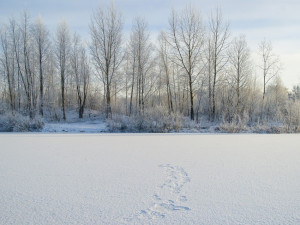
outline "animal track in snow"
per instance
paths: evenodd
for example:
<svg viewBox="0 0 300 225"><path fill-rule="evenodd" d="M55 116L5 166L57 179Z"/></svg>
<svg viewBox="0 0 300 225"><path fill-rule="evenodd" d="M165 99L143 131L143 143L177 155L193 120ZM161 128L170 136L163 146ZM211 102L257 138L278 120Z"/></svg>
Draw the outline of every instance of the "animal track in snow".
<svg viewBox="0 0 300 225"><path fill-rule="evenodd" d="M183 187L186 183L190 182L190 179L188 175L183 168L177 166L173 166L169 164L165 164L167 165L160 165L158 166L165 169L167 173L167 179L163 185L162 184L161 188L167 187L168 189L176 194L180 194L181 191Z"/></svg>
<svg viewBox="0 0 300 225"><path fill-rule="evenodd" d="M140 212L128 218L125 218L124 221L129 222L136 220L149 220L161 218L165 218L168 213L170 213L181 210L188 211L191 209L186 206L180 204L187 201L187 197L181 192L183 188L186 183L190 182L190 178L184 169L178 166L173 166L169 164L158 165L159 167L164 169L166 174L166 179L164 182L153 195L151 205L146 209L141 210Z"/></svg>

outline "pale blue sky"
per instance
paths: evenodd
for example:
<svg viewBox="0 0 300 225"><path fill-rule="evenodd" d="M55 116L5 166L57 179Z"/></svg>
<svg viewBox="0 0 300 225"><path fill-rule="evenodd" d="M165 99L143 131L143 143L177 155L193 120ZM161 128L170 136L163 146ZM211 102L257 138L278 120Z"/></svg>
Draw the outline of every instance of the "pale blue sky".
<svg viewBox="0 0 300 225"><path fill-rule="evenodd" d="M290 88L295 84L300 83L300 67L298 67L300 60L300 0L225 0L221 1L213 0L195 0L189 2L200 10L205 20L206 20L212 9L218 5L222 8L224 16L230 22L232 37L241 34L246 34L249 45L255 53L258 43L265 38L272 41L275 51L280 57L283 64L283 68L281 77L286 85ZM48 28L52 31L54 31L58 22L63 19L67 21L73 31L75 31L87 38L89 33L88 26L91 14L98 6L107 6L112 1L108 0L83 0L0 0L0 24L8 18L12 16L18 16L22 10L26 9L34 19L40 14ZM189 1L178 0L115 0L115 5L122 13L125 31L130 31L132 19L136 16L143 16L148 22L154 37L161 30L167 28L168 24L168 18L171 8L180 9L186 5ZM253 54L254 59L256 54Z"/></svg>

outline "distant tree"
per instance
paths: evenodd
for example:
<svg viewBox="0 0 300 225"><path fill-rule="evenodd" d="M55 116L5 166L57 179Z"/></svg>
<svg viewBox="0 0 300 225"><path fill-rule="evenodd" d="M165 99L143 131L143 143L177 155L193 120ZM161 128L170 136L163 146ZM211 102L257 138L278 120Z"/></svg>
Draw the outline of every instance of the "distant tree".
<svg viewBox="0 0 300 225"><path fill-rule="evenodd" d="M168 104L168 108L170 113L174 111L173 104L172 96L171 79L171 70L170 66L171 62L170 55L170 47L167 40L167 36L165 32L161 32L161 33L158 39L159 43L159 47L158 51L159 53L159 57L162 63L161 62L164 71L166 82L166 87Z"/></svg>
<svg viewBox="0 0 300 225"><path fill-rule="evenodd" d="M271 42L269 42L265 40L263 40L259 45L259 55L262 61L259 67L262 70L263 74L263 100L265 99L266 89L267 85L275 76L279 74L280 68L279 62L280 63L279 59L273 52L272 46Z"/></svg>
<svg viewBox="0 0 300 225"><path fill-rule="evenodd" d="M70 36L70 32L68 27L65 21L62 21L58 26L57 28L55 42L55 53L59 71L60 76L61 90L61 104L63 115L63 119L66 120L66 111L65 106L66 102L65 95L65 87L67 67L69 62L70 46L71 41Z"/></svg>
<svg viewBox="0 0 300 225"><path fill-rule="evenodd" d="M245 104L244 100L246 96L245 90L249 84L251 73L250 51L248 47L244 35L234 39L231 45L229 52L229 61L230 67L229 74L230 84L233 88L235 92L236 99L235 108L236 114L240 114L242 109L240 104Z"/></svg>
<svg viewBox="0 0 300 225"><path fill-rule="evenodd" d="M133 26L131 34L130 45L130 49L132 61L133 62L132 67L134 67L132 73L133 71L132 89L134 85L134 78L136 78L136 102L137 112L139 113L143 112L145 106L146 84L146 80L151 64L151 58L152 46L149 39L150 35L147 29L147 24L145 20L141 18L136 18L133 23ZM132 96L131 98L131 105L132 103Z"/></svg>
<svg viewBox="0 0 300 225"><path fill-rule="evenodd" d="M173 49L176 63L183 69L186 76L188 82L188 86L190 107L190 116L191 120L194 120L194 93L193 84L197 78L200 74L199 63L201 60L202 55L201 55L204 42L204 29L202 24L202 20L200 14L190 5L185 8L181 13L177 13L174 9L172 12L169 21L169 42Z"/></svg>
<svg viewBox="0 0 300 225"><path fill-rule="evenodd" d="M212 115L212 119L215 119L216 113L216 86L219 78L224 70L225 66L228 61L228 57L226 51L228 48L229 44L228 40L229 36L229 24L224 22L223 16L221 10L218 8L216 8L215 12L211 14L209 21L209 34L210 42L209 46L210 56L210 60L212 64L212 70L213 76L212 74L211 89Z"/></svg>
<svg viewBox="0 0 300 225"><path fill-rule="evenodd" d="M111 92L113 80L121 63L123 57L122 54L121 42L122 40L122 28L121 15L116 10L113 4L111 7L104 10L100 8L92 15L90 26L91 40L90 49L91 55L95 65L97 74L99 75L104 85L105 90L106 106L106 118L111 117L112 113L111 106Z"/></svg>
<svg viewBox="0 0 300 225"><path fill-rule="evenodd" d="M295 85L294 87L293 85L292 93L292 97L294 101L296 100L300 100L300 86L299 85Z"/></svg>
<svg viewBox="0 0 300 225"><path fill-rule="evenodd" d="M70 57L72 72L74 74L77 96L79 118L83 118L83 115L86 103L90 78L90 71L88 58L86 54L86 51L77 34L74 34L72 44L71 52Z"/></svg>
<svg viewBox="0 0 300 225"><path fill-rule="evenodd" d="M37 51L38 62L39 74L39 79L40 83L39 86L40 96L39 113L42 117L44 113L43 109L44 107L44 79L45 61L49 55L50 47L49 33L45 26L44 25L41 17L39 16L36 22L33 26L33 39L35 40L35 44Z"/></svg>
<svg viewBox="0 0 300 225"><path fill-rule="evenodd" d="M286 109L286 105L288 98L288 93L287 88L283 85L282 81L279 76L276 76L273 82L269 84L266 90L265 102L264 107L264 116L266 116L266 119L271 119L281 121L283 116L284 116Z"/></svg>
<svg viewBox="0 0 300 225"><path fill-rule="evenodd" d="M24 88L26 96L27 102L27 109L29 113L30 118L33 118L35 115L36 106L37 102L36 81L35 65L34 54L33 37L31 31L31 27L30 18L26 11L24 12L21 18L20 27L20 42L17 36L16 37L14 45L16 56L18 71L20 74Z"/></svg>
<svg viewBox="0 0 300 225"><path fill-rule="evenodd" d="M20 112L21 108L21 102L23 102L24 97L26 102L26 96L28 96L28 91L25 87L25 94L21 93L22 91L22 83L24 88L26 85L25 81L24 74L21 67L22 62L21 61L21 56L22 52L21 45L22 47L21 40L21 32L20 27L16 20L17 19L11 18L9 21L8 29L9 31L9 36L11 41L12 53L11 59L13 60L15 65L14 68L16 87L16 93L17 91L16 98L16 109L17 107Z"/></svg>
<svg viewBox="0 0 300 225"><path fill-rule="evenodd" d="M9 103L12 112L13 114L16 108L16 97L15 88L14 61L14 54L10 38L7 27L2 27L0 34L0 43L1 49L0 54L1 52L0 60L2 68L2 72L6 81L8 87Z"/></svg>

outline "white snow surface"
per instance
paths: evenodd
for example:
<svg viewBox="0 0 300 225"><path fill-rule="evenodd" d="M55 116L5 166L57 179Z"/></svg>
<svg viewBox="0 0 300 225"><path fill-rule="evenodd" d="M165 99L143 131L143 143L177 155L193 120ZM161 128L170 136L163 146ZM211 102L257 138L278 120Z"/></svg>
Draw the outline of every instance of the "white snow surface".
<svg viewBox="0 0 300 225"><path fill-rule="evenodd" d="M300 135L261 135L247 134L241 135L155 134L0 134L0 224L133 224L292 224L300 224Z"/></svg>
<svg viewBox="0 0 300 225"><path fill-rule="evenodd" d="M64 132L73 133L95 133L108 132L108 125L102 120L88 120L86 121L66 122L46 123L42 131L42 132L47 133L51 133L56 132L60 133Z"/></svg>

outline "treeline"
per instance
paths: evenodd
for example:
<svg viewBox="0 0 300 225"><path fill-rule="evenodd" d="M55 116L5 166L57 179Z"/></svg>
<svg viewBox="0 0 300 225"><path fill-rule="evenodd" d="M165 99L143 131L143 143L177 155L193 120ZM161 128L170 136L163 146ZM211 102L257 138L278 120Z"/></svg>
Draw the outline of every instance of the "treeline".
<svg viewBox="0 0 300 225"><path fill-rule="evenodd" d="M280 123L297 132L300 118L299 97L300 90L298 85L289 93L280 80L280 62L269 41L263 40L256 49L257 65L252 61L252 53L248 47L246 37L242 35L236 37L231 33L229 24L224 18L220 9L213 9L206 24L198 10L189 5L183 10L170 12L168 29L161 31L155 42L152 41L148 23L142 18L138 17L133 20L132 27L128 40L124 39L123 23L120 12L113 7L100 8L92 14L89 26L90 40L82 40L79 34L71 32L66 22L62 22L58 25L55 33L51 34L40 17L33 21L25 11L19 18L8 18L7 22L2 24L0 30L0 89L1 107L13 114L18 113L34 118L37 116L49 118L66 120L68 110L77 109L79 118L83 117L85 109L98 110L111 119L116 115L123 115L129 118L142 117L150 112L179 117L188 117L197 124L204 120L211 122L227 124Z"/></svg>

